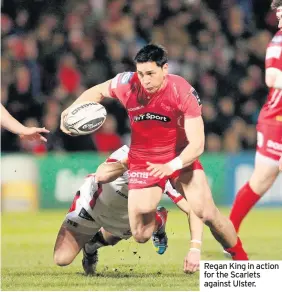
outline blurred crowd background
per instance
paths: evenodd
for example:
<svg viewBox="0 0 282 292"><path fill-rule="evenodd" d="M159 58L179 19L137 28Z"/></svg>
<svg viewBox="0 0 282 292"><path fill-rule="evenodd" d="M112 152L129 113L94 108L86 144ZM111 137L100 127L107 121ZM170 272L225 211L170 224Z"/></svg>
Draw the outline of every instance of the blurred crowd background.
<svg viewBox="0 0 282 292"><path fill-rule="evenodd" d="M1 101L13 116L28 126L44 126L51 131L47 145L23 142L14 135L2 129L2 151L11 152L31 152L37 154L43 154L50 151L89 151L110 152L125 144L130 143L130 130L126 112L116 100L108 99L103 102L109 114L105 123L100 130L92 135L73 138L65 135L59 130L60 113L86 89L113 77L121 71L135 70L132 60L138 50L149 42L159 43L167 47L170 59L169 63L170 73L181 75L189 81L197 90L203 103L203 113L206 135L206 152L236 152L254 149L256 144L256 132L255 125L259 111L268 94L264 79L264 61L266 46L277 29L277 21L274 12L270 10L270 0L256 1L244 0L69 0L3 0L2 4L1 19L1 37L2 41L1 54Z"/></svg>

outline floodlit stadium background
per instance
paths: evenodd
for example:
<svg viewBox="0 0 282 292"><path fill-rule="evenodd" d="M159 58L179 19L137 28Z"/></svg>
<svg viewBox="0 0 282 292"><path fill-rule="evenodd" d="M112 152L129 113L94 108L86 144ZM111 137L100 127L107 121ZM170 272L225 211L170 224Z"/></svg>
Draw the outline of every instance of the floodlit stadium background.
<svg viewBox="0 0 282 292"><path fill-rule="evenodd" d="M34 1L6 0L2 2L1 27L2 36L1 79L1 101L15 118L29 126L41 125L51 130L47 145L21 142L18 137L1 129L2 165L1 195L3 218L2 242L5 253L2 264L4 278L2 282L6 289L32 289L33 285L42 285L41 279L32 283L32 276L41 278L51 272L50 278L77 275L76 281L82 281L76 273L81 270L77 261L66 273L52 265L52 250L57 231L75 193L87 172L93 172L106 155L123 145L130 143L130 131L126 111L114 100L105 100L104 104L109 114L105 123L99 132L92 135L74 138L64 135L59 129L60 112L87 88L111 78L120 72L134 70L133 57L141 47L151 41L164 45L168 48L170 73L182 75L196 88L202 101L206 135L206 150L202 159L217 205L224 207L227 215L236 192L248 179L252 171L256 141L256 131L255 126L259 111L267 96L267 89L264 82L264 60L266 45L278 28L275 13L269 10L270 1L226 0L166 0L119 0L115 1L93 0L48 0ZM281 259L281 212L282 198L281 174L275 184L246 221L242 236L254 259ZM140 247L131 242L132 249L141 249L138 263L142 269L152 268L153 278L158 278L159 267L162 272L168 267L163 263L170 262L173 271L185 285L174 286L176 290L197 288L197 276L183 280L181 266L188 244L186 219L182 215L183 224L178 221L179 212L172 210L170 215L171 249L166 257L157 257L150 245ZM116 263L122 271L129 265L136 265L136 258L131 256L131 249L126 242L123 247L128 256L114 259L115 250L111 249L110 255L104 254L111 270ZM206 259L222 259L221 250L207 234L207 247L202 256ZM150 281L139 289L159 290L174 288L159 276L162 286L151 286ZM133 279L132 283L126 278L128 285L108 287L101 284L100 290L111 289L138 289ZM38 287L58 290L62 277L57 283ZM96 289L88 279L79 289ZM113 271L107 271L101 258L101 273L112 275ZM20 279L28 278L26 286L21 286ZM142 264L142 253L149 256ZM128 279L135 273L129 269ZM73 284L62 289L71 290ZM176 233L175 246L172 233ZM173 256L173 249L179 252Z"/></svg>

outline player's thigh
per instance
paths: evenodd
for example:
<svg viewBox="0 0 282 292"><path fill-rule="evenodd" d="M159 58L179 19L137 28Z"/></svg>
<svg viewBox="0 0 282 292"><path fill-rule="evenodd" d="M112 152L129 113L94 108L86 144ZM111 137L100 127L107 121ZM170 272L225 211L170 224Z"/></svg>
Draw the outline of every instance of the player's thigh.
<svg viewBox="0 0 282 292"><path fill-rule="evenodd" d="M54 259L55 263L62 266L70 264L77 255L81 249L98 231L101 227L87 212L81 204L80 196L76 195L74 199L70 209L66 216L64 221L60 229L55 243L54 252Z"/></svg>
<svg viewBox="0 0 282 292"><path fill-rule="evenodd" d="M128 197L128 209L130 213L134 212L142 214L150 213L155 211L161 199L162 195L162 189L158 186L154 186L150 187L141 189L133 189L129 190Z"/></svg>
<svg viewBox="0 0 282 292"><path fill-rule="evenodd" d="M128 198L128 212L131 231L133 236L139 242L145 242L151 235L155 227L155 214L157 206L161 200L162 194L162 188L154 186L155 187L151 187L142 189L134 189L129 191Z"/></svg>
<svg viewBox="0 0 282 292"><path fill-rule="evenodd" d="M82 248L93 236L93 235L81 233L72 228L65 222L64 222L61 227L58 233L54 248L54 261L57 265L64 266L70 264L75 258Z"/></svg>
<svg viewBox="0 0 282 292"><path fill-rule="evenodd" d="M179 192L184 194L191 208L197 216L201 217L208 216L205 214L207 211L212 212L215 207L210 189L208 183L206 176L202 169L195 170L184 172L180 175L176 182L176 186Z"/></svg>

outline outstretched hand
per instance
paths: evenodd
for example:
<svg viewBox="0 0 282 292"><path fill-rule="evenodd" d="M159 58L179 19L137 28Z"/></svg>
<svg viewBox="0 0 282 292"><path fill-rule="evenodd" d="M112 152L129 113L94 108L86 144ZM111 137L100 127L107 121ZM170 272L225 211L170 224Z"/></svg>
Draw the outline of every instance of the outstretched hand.
<svg viewBox="0 0 282 292"><path fill-rule="evenodd" d="M46 134L50 132L50 131L44 128L30 127L25 127L21 134L20 133L20 138L24 140L32 141L36 140L40 140L44 142L47 142L47 140L44 136L40 135L44 133Z"/></svg>

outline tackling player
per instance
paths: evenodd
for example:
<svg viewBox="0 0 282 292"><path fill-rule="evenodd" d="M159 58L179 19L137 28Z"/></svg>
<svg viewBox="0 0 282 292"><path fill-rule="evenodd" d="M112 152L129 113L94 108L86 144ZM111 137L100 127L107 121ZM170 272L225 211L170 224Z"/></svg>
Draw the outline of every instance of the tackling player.
<svg viewBox="0 0 282 292"><path fill-rule="evenodd" d="M239 191L236 197L231 211L230 218L233 223L236 230L238 232L242 221L251 209L270 188L276 179L279 173L279 160L282 154L282 0L273 0L271 7L276 10L276 14L278 21L278 26L279 30L271 40L267 48L265 60L265 77L266 83L269 88L269 93L266 101L260 113L257 126L257 147L254 170L250 179Z"/></svg>
<svg viewBox="0 0 282 292"><path fill-rule="evenodd" d="M176 75L168 74L168 60L166 51L163 47L151 44L142 48L135 57L137 72L126 72L118 74L115 78L86 90L75 102L93 101L99 103L105 96L119 99L128 111L132 131L128 165L129 165L129 185L128 208L130 225L133 236L137 242L143 243L149 240L155 228L155 212L162 195L167 178L171 178L178 191L185 195L193 211L210 229L215 238L220 242L227 252L231 253L234 260L248 260L247 256L231 222L221 214L214 204L205 174L198 158L204 150L204 127L201 115L201 103L198 95L194 88L183 78ZM64 119L68 112L68 108L61 114L61 130L70 135L63 123Z"/></svg>
<svg viewBox="0 0 282 292"><path fill-rule="evenodd" d="M98 259L98 255L97 250L101 247L110 245L114 245L123 239L127 239L131 237L128 215L128 173L124 168L122 161L128 158L128 146L123 146L112 154L106 162L99 166L95 175L89 175L77 193L70 209L59 231L55 245L54 252L54 260L57 265L64 266L70 264L74 259L83 247L83 260L82 264L86 274L94 274ZM200 254L203 225L201 221L192 213L186 200L172 188L171 184L167 181L165 192L176 205L189 215L189 219L191 238L191 247L184 260L184 272L195 272L199 267ZM107 181L112 180L114 175L117 178L113 181L108 183ZM165 223L163 220L163 232L165 232ZM157 216L161 215L157 210Z"/></svg>
<svg viewBox="0 0 282 292"><path fill-rule="evenodd" d="M20 138L30 140L40 140L47 143L47 139L40 134L43 133L49 133L49 130L45 129L46 128L27 127L23 125L12 116L5 108L1 103L1 127L2 127L11 132L15 134L20 135Z"/></svg>

